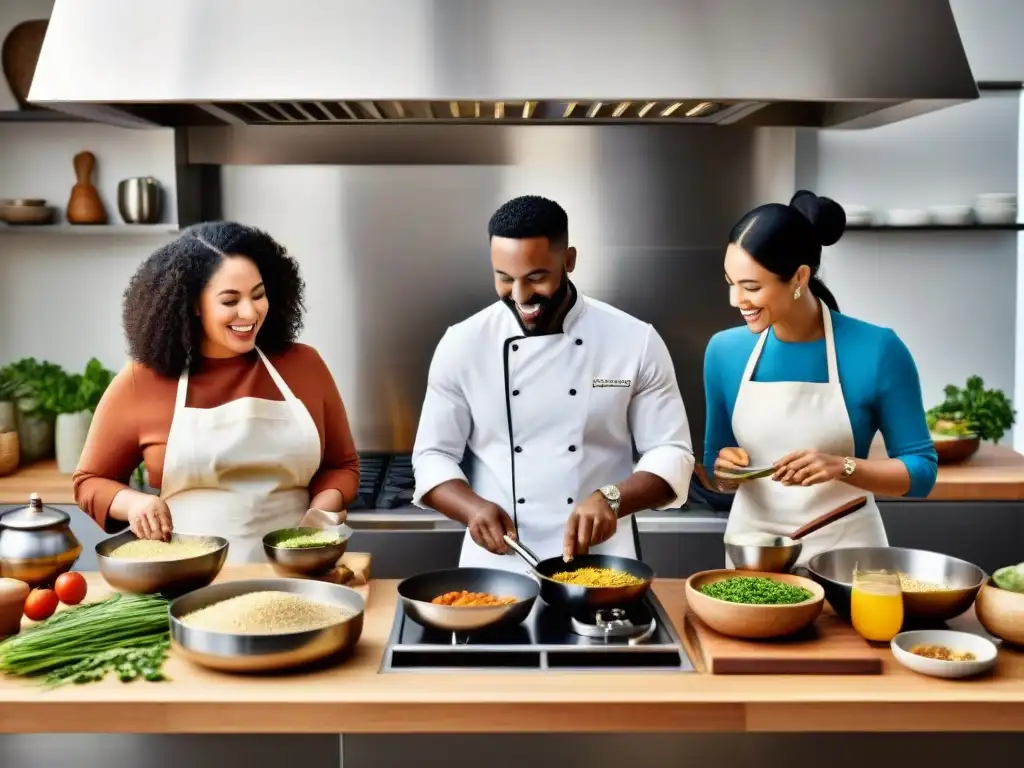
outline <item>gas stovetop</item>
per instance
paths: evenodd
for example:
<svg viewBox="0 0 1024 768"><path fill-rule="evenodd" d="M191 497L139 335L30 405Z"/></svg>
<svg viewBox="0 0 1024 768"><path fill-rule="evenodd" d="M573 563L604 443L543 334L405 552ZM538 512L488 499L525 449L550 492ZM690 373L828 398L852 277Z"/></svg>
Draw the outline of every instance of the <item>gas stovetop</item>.
<svg viewBox="0 0 1024 768"><path fill-rule="evenodd" d="M406 615L400 599L382 664L382 672L422 672L461 669L522 671L529 670L580 670L623 671L664 670L692 672L694 668L662 606L652 593L628 610L605 611L598 615L569 616L538 598L530 615L518 626L461 634L454 634L424 627Z"/></svg>
<svg viewBox="0 0 1024 768"><path fill-rule="evenodd" d="M360 483L357 498L346 507L348 512L380 511L412 506L412 500L414 489L414 479L410 455L397 455L382 453L359 453L360 462Z"/></svg>

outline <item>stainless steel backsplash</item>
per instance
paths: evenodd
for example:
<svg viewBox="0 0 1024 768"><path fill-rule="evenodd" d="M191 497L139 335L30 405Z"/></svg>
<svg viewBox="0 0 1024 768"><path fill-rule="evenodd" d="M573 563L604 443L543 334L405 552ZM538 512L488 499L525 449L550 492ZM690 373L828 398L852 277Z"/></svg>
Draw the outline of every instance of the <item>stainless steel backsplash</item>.
<svg viewBox="0 0 1024 768"><path fill-rule="evenodd" d="M568 211L571 241L580 251L574 279L581 290L654 324L670 348L690 418L695 449L702 450L704 422L702 365L705 346L712 333L739 323L723 280L722 259L729 227L751 206L770 200L787 200L794 187L794 133L789 129L737 129L661 126L566 127L430 126L359 126L284 135L271 129L199 129L190 136L190 160L220 163L224 216L267 228L299 257L308 286L310 310L303 339L315 345L330 365L344 397L360 450L411 451L431 354L444 329L494 300L485 224L496 207L515 195L531 193L554 197Z"/></svg>

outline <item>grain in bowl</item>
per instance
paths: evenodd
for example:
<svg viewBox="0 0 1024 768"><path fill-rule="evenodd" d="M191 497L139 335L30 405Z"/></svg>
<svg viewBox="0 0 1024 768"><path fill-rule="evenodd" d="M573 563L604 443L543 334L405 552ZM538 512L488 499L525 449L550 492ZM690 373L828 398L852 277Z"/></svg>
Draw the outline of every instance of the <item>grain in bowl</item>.
<svg viewBox="0 0 1024 768"><path fill-rule="evenodd" d="M249 635L265 635L294 633L318 630L343 622L357 613L337 605L322 602L289 592L267 590L247 593L223 600L182 616L180 620L185 626L200 630L223 633Z"/></svg>

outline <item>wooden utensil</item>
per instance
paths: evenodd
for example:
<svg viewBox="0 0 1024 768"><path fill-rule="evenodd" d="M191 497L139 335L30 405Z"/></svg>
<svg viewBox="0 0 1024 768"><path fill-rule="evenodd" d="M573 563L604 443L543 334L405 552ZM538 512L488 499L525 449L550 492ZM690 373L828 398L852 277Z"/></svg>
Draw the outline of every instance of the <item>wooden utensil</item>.
<svg viewBox="0 0 1024 768"><path fill-rule="evenodd" d="M9 87L21 107L29 106L27 99L41 49L48 25L48 21L43 19L22 22L11 29L4 41L0 58Z"/></svg>
<svg viewBox="0 0 1024 768"><path fill-rule="evenodd" d="M863 508L867 502L867 498L863 496L854 499L847 503L820 516L809 522L790 535L789 539L798 540L804 537L846 517Z"/></svg>
<svg viewBox="0 0 1024 768"><path fill-rule="evenodd" d="M108 219L104 206L98 192L92 183L91 179L95 166L95 157L91 152L85 151L75 155L73 163L77 181L73 186L67 208L66 217L71 224L106 224Z"/></svg>

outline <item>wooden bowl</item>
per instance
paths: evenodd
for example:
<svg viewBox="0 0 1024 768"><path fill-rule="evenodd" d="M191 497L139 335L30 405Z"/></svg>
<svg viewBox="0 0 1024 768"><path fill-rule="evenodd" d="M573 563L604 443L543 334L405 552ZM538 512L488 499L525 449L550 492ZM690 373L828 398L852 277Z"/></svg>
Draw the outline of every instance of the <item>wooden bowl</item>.
<svg viewBox="0 0 1024 768"><path fill-rule="evenodd" d="M969 437L960 439L938 438L933 436L933 442L940 465L954 464L963 462L972 457L980 447L981 440L977 437Z"/></svg>
<svg viewBox="0 0 1024 768"><path fill-rule="evenodd" d="M1009 644L1024 647L1024 593L1013 592L999 588L989 582L982 586L975 601L975 609L978 620L989 633Z"/></svg>
<svg viewBox="0 0 1024 768"><path fill-rule="evenodd" d="M685 587L686 598L689 609L711 628L724 635L744 639L766 639L783 637L797 633L813 623L822 611L824 600L824 591L820 585L810 579L791 574L744 571L729 569L720 569L695 573L687 579ZM757 605L733 603L712 598L700 592L700 588L707 584L735 577L762 577L807 589L812 594L811 598L801 603L782 605Z"/></svg>

